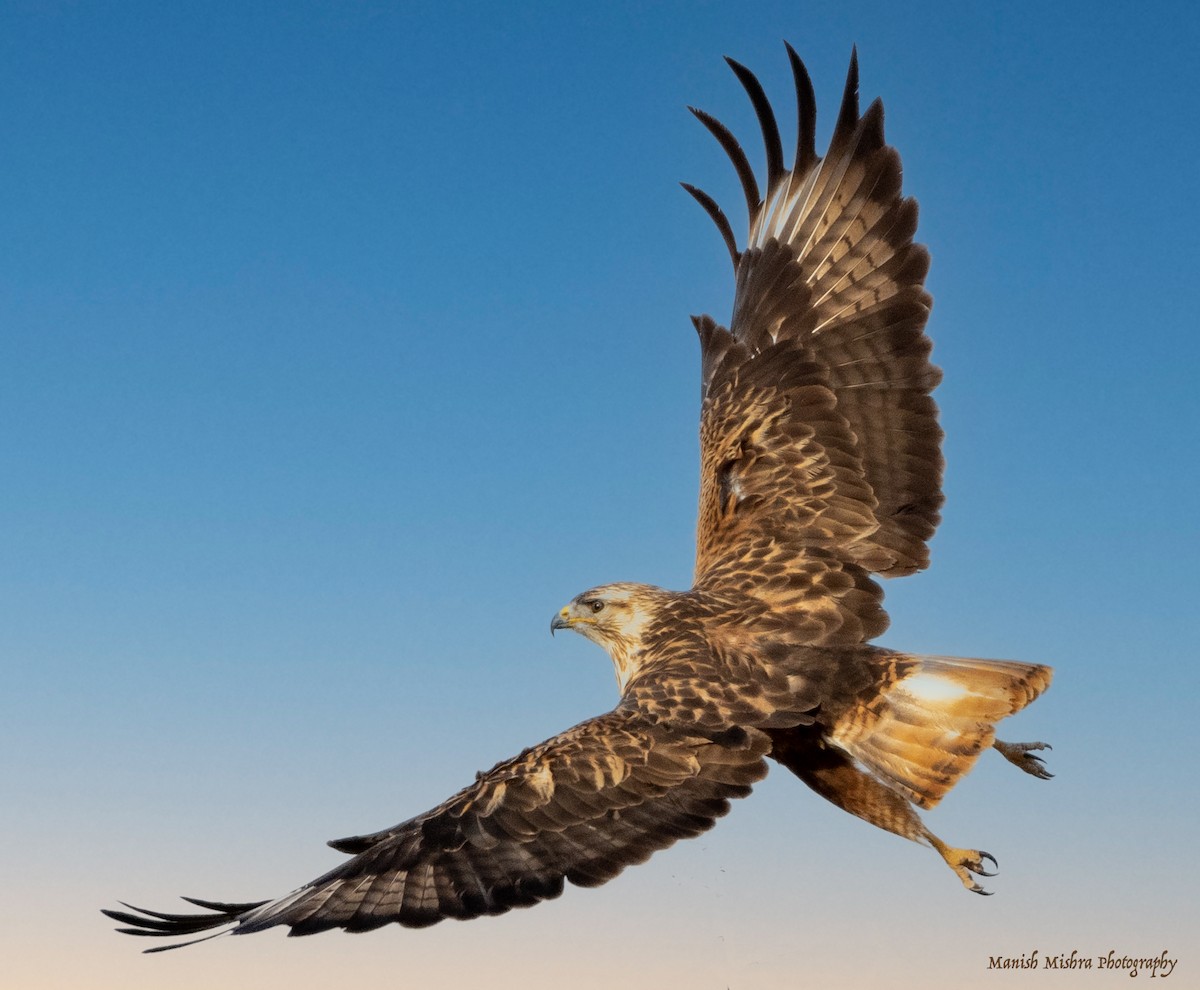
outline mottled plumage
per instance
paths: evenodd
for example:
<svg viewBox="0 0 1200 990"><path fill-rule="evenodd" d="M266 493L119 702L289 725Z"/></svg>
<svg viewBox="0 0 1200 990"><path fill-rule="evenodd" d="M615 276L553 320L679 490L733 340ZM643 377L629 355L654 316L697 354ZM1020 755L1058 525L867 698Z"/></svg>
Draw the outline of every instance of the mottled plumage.
<svg viewBox="0 0 1200 990"><path fill-rule="evenodd" d="M244 934L283 924L295 936L335 928L364 931L395 922L410 928L498 913L558 896L566 883L594 887L677 840L703 833L765 774L770 756L839 807L879 826L935 848L968 888L978 892L987 852L949 847L925 828L912 806L933 807L990 746L1034 776L1049 777L1034 752L1044 745L996 742L993 725L1033 701L1050 683L1049 667L1014 662L914 656L869 645L888 625L875 575L901 576L925 568L941 502L941 431L930 394L940 379L924 329L931 301L923 286L929 254L915 243L917 204L901 195L900 156L885 143L880 102L859 113L857 59L852 64L829 150L822 159L814 153L815 101L806 69L789 45L799 111L797 149L789 170L771 105L750 70L729 61L757 112L768 159L764 192L731 132L704 112L693 111L733 160L750 211L749 237L742 250L725 215L708 194L687 186L719 228L735 267L736 295L729 329L704 316L695 320L702 350L701 483L694 586L684 593L636 584L612 584L581 593L555 616L551 629L570 628L601 644L612 657L621 694L617 707L499 764L438 807L385 831L329 843L352 859L279 900L237 904L192 900L205 914L169 914L136 909L104 912L138 935L186 936L218 929Z"/></svg>

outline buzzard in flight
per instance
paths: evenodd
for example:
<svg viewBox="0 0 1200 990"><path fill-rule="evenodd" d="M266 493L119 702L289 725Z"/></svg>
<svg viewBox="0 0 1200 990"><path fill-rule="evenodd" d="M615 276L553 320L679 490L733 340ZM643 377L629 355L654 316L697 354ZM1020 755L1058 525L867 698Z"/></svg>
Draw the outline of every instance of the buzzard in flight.
<svg viewBox="0 0 1200 990"><path fill-rule="evenodd" d="M756 112L766 149L765 191L732 133L706 112L692 110L733 161L750 212L747 245L740 250L727 217L708 194L685 185L715 223L732 258L737 288L728 329L705 316L695 320L702 356L701 477L694 585L682 593L630 582L599 586L576 596L554 616L550 629L573 629L606 649L614 664L621 697L615 708L500 763L436 808L384 831L330 842L351 859L283 897L249 904L189 900L205 912L105 911L132 935L185 937L216 929L243 935L283 924L296 936L337 928L360 932L395 922L408 928L501 913L561 895L565 882L595 887L678 840L701 834L765 775L772 758L833 804L879 827L933 847L968 889L980 893L987 852L950 846L927 830L914 808L934 807L989 747L1035 777L1048 778L1035 744L995 740L994 723L1026 706L1048 687L1052 671L1044 665L915 655L869 645L889 624L874 575L903 576L925 568L942 501L940 431L931 393L940 380L924 330L932 299L922 288L930 257L914 241L918 204L902 196L900 156L885 143L881 102L859 111L857 59L852 61L829 149L823 158L814 151L815 101L807 69L788 45L798 104L798 142L790 169L771 107L755 75L729 59Z"/></svg>

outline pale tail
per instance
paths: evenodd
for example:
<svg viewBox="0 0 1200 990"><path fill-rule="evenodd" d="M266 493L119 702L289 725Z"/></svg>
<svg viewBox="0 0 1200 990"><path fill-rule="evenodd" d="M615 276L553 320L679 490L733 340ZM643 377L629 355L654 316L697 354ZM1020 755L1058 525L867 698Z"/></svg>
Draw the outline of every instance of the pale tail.
<svg viewBox="0 0 1200 990"><path fill-rule="evenodd" d="M1047 666L1009 661L945 657L905 657L905 663L888 666L893 678L874 698L843 717L830 739L875 776L924 809L933 807L973 765L979 754L994 743L994 723L1033 702L1049 685L1053 671Z"/></svg>

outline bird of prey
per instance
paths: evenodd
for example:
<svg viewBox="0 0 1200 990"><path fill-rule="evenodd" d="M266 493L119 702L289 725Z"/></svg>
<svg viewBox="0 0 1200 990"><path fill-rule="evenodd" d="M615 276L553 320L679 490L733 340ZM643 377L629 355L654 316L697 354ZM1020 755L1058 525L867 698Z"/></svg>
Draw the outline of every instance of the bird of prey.
<svg viewBox="0 0 1200 990"><path fill-rule="evenodd" d="M1048 666L1016 662L915 655L870 644L889 624L875 576L903 576L925 569L941 503L942 435L931 393L940 380L925 327L932 299L923 288L930 255L915 242L917 203L902 195L900 156L885 143L881 102L859 110L857 55L853 55L828 152L814 153L815 101L807 69L788 45L798 105L798 141L788 168L775 116L759 81L745 66L727 59L755 109L767 153L764 190L732 133L704 111L691 110L732 159L749 208L749 238L740 249L726 216L708 194L684 184L717 226L732 259L737 287L728 329L706 316L694 319L702 360L701 474L694 584L686 592L633 583L609 584L581 592L553 616L551 630L574 630L606 649L621 693L616 707L498 764L437 807L384 831L329 842L349 860L279 899L244 904L187 899L204 912L105 911L131 935L209 938L286 926L297 936L337 928L360 933L395 922L407 928L501 913L561 895L565 883L595 887L678 840L705 832L777 762L836 806L890 832L932 847L968 889L980 893L990 853L947 845L923 824L915 809L935 806L988 748L1039 779L1050 776L1037 753L1045 744L997 741L993 724L1036 700L1052 679Z"/></svg>

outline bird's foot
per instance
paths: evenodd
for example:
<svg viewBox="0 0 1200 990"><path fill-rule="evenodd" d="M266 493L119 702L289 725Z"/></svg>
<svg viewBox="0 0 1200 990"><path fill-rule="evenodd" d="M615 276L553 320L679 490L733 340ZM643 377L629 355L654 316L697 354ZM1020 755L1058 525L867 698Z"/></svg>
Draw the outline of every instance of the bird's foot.
<svg viewBox="0 0 1200 990"><path fill-rule="evenodd" d="M1008 743L997 740L992 744L994 748L1010 762L1025 772L1044 780L1055 776L1047 770L1041 757L1033 755L1032 751L1053 749L1050 745L1042 742L1020 743Z"/></svg>
<svg viewBox="0 0 1200 990"><path fill-rule="evenodd" d="M983 861L987 860L998 870L998 863L991 854L983 851L950 847L933 836L928 834L930 842L960 879L966 889L985 896L991 893L978 884L974 876L991 877L996 875L995 871L989 871L984 868Z"/></svg>

